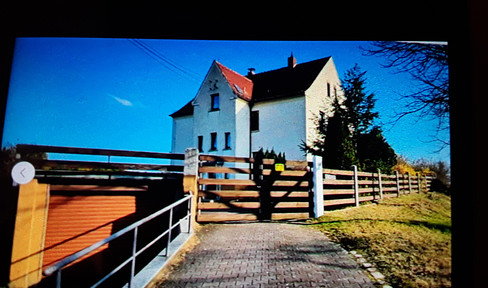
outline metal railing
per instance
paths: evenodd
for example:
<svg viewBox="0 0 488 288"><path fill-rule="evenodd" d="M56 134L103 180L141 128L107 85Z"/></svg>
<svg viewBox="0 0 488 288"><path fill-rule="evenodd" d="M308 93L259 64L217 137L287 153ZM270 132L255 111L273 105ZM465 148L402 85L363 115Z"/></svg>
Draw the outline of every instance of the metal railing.
<svg viewBox="0 0 488 288"><path fill-rule="evenodd" d="M126 260L93 285L90 287L97 287L102 283L121 269L130 263L131 265L128 287L133 287L133 283L135 275L135 271L136 257L157 242L164 236L168 235L165 256L168 256L168 251L171 240L171 236L172 230L180 225L183 220L188 221L188 229L186 233L191 233L191 204L192 194L190 194L168 206L136 222L125 228L98 242L63 259L45 269L42 273L46 276L50 276L56 273L56 287L61 288L61 274L64 267L108 243L113 240L118 238L123 235L133 231L132 250L132 255ZM151 241L141 249L137 250L137 245L138 227L146 223L168 211L169 211L169 224L168 229ZM188 202L187 209L187 214L175 223L173 223L173 209L186 202Z"/></svg>

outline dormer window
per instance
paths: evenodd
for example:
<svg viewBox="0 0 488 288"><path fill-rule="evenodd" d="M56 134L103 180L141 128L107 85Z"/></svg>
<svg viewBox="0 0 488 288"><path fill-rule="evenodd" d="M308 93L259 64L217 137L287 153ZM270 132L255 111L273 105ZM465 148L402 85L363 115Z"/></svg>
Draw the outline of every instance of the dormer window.
<svg viewBox="0 0 488 288"><path fill-rule="evenodd" d="M220 107L219 94L217 93L211 95L211 111L215 111L220 109Z"/></svg>

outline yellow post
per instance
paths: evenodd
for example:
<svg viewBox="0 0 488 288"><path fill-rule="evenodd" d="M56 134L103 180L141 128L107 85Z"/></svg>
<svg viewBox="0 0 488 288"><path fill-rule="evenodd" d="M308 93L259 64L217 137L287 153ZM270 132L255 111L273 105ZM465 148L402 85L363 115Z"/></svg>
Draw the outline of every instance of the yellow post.
<svg viewBox="0 0 488 288"><path fill-rule="evenodd" d="M9 287L28 287L40 282L42 277L42 269L44 242L44 237L46 229L47 215L49 203L49 184L39 184L35 178L31 183L20 185L19 192L12 251L10 274L10 282Z"/></svg>

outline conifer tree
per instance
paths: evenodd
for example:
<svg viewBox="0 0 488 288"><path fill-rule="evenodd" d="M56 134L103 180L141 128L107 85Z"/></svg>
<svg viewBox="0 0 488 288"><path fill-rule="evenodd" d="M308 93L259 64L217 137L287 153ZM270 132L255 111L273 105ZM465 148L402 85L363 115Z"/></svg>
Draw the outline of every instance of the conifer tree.
<svg viewBox="0 0 488 288"><path fill-rule="evenodd" d="M356 153L353 144L345 109L340 105L339 101L336 97L333 104L333 116L329 117L326 117L325 113L321 111L315 120L317 133L317 138L309 145L304 141L299 145L300 149L306 153L323 157L323 164L325 168L342 169L350 169L351 165L357 164Z"/></svg>
<svg viewBox="0 0 488 288"><path fill-rule="evenodd" d="M366 76L365 78L366 71L362 71L357 63L354 67L346 71L342 86L345 98L344 104L346 107L346 116L352 128L352 133L354 146L357 147L358 139L360 134L368 132L372 126L374 119L378 118L378 113L373 111L376 100L373 93L367 93L365 88Z"/></svg>
<svg viewBox="0 0 488 288"><path fill-rule="evenodd" d="M377 126L374 126L369 133L364 133L359 135L357 151L357 156L360 163L360 170L365 171L375 172L378 168L385 173L390 173L393 167L397 162L397 158L394 150L387 142L382 133L381 129Z"/></svg>
<svg viewBox="0 0 488 288"><path fill-rule="evenodd" d="M365 73L357 64L352 68L346 71L343 83L343 88L345 99L341 104L336 97L333 104L333 117L327 117L325 111L320 111L319 115L315 116L316 137L309 146L304 140L299 146L305 153L322 156L324 167L339 169L350 169L350 165L357 165L361 170L376 171L377 167L384 171L389 171L396 163L396 156L394 150L387 142L378 126L373 126L373 122L378 117L378 113L373 111L376 100L373 93L367 93L365 86L366 80Z"/></svg>

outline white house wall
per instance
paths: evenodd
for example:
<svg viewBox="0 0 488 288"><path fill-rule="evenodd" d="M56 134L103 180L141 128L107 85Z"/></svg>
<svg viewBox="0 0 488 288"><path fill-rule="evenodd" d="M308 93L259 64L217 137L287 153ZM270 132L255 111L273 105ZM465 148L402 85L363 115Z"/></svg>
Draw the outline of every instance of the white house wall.
<svg viewBox="0 0 488 288"><path fill-rule="evenodd" d="M173 119L172 144L172 148L171 153L184 153L186 148L195 147L193 136L193 118L190 114L190 116L178 117ZM172 164L176 164L176 160L172 160Z"/></svg>
<svg viewBox="0 0 488 288"><path fill-rule="evenodd" d="M305 112L305 96L292 98L282 99L275 101L259 102L255 104L252 110L259 111L259 132L252 132L252 151L257 151L262 148L264 151L274 149L275 153L285 152L287 160L305 160L304 153L297 147L306 136L305 131L305 122L306 117Z"/></svg>
<svg viewBox="0 0 488 288"><path fill-rule="evenodd" d="M310 145L316 137L316 125L314 121L315 116L319 115L320 110L328 112L328 116L332 116L332 106L336 90L339 99L343 99L343 93L341 87L341 83L333 60L331 57L322 70L309 88L305 91L306 99L306 134L307 144ZM327 96L327 82L330 86L331 97ZM308 155L308 160L312 161L312 156Z"/></svg>
<svg viewBox="0 0 488 288"><path fill-rule="evenodd" d="M250 111L248 102L239 98L235 100L235 105L236 113L235 111L236 119L236 130L232 138L233 145L232 148L235 149L235 156L244 157L249 157L250 139Z"/></svg>
<svg viewBox="0 0 488 288"><path fill-rule="evenodd" d="M196 145L198 136L203 136L203 154L226 155L234 155L235 140L236 136L235 105L235 95L215 63L213 63L194 101L194 121L193 140ZM211 111L211 95L215 93L219 93L219 110ZM211 133L217 133L217 150L213 151L210 150L211 140ZM231 132L231 149L225 149L225 132Z"/></svg>

